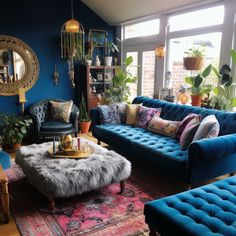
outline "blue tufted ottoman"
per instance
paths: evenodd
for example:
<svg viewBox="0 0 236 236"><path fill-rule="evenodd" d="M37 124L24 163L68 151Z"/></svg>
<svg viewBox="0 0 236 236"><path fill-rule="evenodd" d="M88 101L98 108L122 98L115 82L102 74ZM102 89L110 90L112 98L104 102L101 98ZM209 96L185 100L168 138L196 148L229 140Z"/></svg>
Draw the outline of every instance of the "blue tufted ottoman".
<svg viewBox="0 0 236 236"><path fill-rule="evenodd" d="M0 151L0 163L3 169L7 169L11 167L11 164L10 155L3 151Z"/></svg>
<svg viewBox="0 0 236 236"><path fill-rule="evenodd" d="M144 211L146 223L149 225L150 231L150 235L155 235L155 231L162 235L179 235L183 236L190 235L195 235L204 236L213 235L217 236L221 235L234 236L236 235L236 177L232 177L208 185L161 199L150 202L145 205Z"/></svg>

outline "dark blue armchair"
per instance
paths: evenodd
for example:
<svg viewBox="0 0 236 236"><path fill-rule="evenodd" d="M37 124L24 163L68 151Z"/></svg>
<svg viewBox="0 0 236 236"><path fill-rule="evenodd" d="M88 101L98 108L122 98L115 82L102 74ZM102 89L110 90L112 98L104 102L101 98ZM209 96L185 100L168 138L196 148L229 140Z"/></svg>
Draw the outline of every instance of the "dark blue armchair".
<svg viewBox="0 0 236 236"><path fill-rule="evenodd" d="M78 130L78 123L79 111L78 107L74 104L72 106L70 117L70 122L68 123L62 121L56 120L49 120L50 113L49 106L49 102L52 101L59 102L63 102L66 100L58 99L46 99L38 102L32 105L29 110L29 113L33 120L34 125L33 126L35 137L38 140L43 137L52 137L64 135L69 134L74 134L77 138Z"/></svg>

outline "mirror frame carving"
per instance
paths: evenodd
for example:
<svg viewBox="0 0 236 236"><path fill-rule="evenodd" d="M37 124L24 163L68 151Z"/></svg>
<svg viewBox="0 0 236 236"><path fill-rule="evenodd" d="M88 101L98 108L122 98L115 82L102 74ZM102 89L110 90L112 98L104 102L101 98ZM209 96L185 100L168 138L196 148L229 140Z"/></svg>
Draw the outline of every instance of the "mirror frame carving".
<svg viewBox="0 0 236 236"><path fill-rule="evenodd" d="M19 81L10 83L0 83L0 95L11 96L20 94L19 93L19 88L24 88L25 91L28 91L36 82L38 78L39 74L39 62L37 57L33 50L26 43L19 39L18 38L6 35L0 35L0 49L5 49L12 50L19 54L23 60L25 64L25 72L21 79Z"/></svg>

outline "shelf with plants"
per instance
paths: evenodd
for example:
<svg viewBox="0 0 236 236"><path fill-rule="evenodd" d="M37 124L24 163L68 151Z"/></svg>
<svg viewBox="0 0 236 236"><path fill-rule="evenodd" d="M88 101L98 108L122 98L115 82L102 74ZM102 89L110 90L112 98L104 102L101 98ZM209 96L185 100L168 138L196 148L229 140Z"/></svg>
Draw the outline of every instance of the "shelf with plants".
<svg viewBox="0 0 236 236"><path fill-rule="evenodd" d="M111 87L112 83L112 79L115 74L118 67L119 66L84 66L86 67L85 71L86 75L85 74L86 80L86 91L87 97L86 95L88 110L92 108L97 107L100 102L101 98L105 92L105 90Z"/></svg>

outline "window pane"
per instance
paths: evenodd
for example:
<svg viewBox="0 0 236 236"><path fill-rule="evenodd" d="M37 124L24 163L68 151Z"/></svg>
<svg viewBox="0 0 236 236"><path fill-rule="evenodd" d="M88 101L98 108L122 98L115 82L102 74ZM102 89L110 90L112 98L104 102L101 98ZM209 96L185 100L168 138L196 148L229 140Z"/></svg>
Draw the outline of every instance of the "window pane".
<svg viewBox="0 0 236 236"><path fill-rule="evenodd" d="M147 36L154 35L159 33L159 29L160 21L159 19L155 19L155 20L146 21L144 22L131 25L125 26L125 39L137 37Z"/></svg>
<svg viewBox="0 0 236 236"><path fill-rule="evenodd" d="M128 72L132 74L132 76L137 76L138 74L138 52L127 52L127 57L132 56L133 60L132 64L127 68ZM137 95L137 85L138 81L135 82L137 83L129 83L130 92L130 96L129 100L132 101Z"/></svg>
<svg viewBox="0 0 236 236"><path fill-rule="evenodd" d="M154 91L155 73L155 51L146 51L144 52L143 53L143 63L142 88L142 95L144 96L153 97L154 95Z"/></svg>
<svg viewBox="0 0 236 236"><path fill-rule="evenodd" d="M179 15L173 16L169 18L170 32L181 30L192 29L196 28L209 26L222 24L224 19L224 6L216 6L218 7L214 7L202 10L196 11L191 12Z"/></svg>
<svg viewBox="0 0 236 236"><path fill-rule="evenodd" d="M221 33L210 33L212 34L207 34L188 37L176 38L170 40L169 49L168 66L169 64L168 70L172 72L171 85L173 89L174 95L176 96L180 87L180 86L184 84L184 77L191 74L193 75L199 72L197 71L188 71L183 68L183 57L186 56L184 52L193 47L197 48L201 45L205 45L205 60L204 64L202 68L203 69L211 63L217 68L219 67L220 46L221 44ZM210 77L208 79L208 83L216 84L216 79L214 75L211 81L209 81Z"/></svg>

